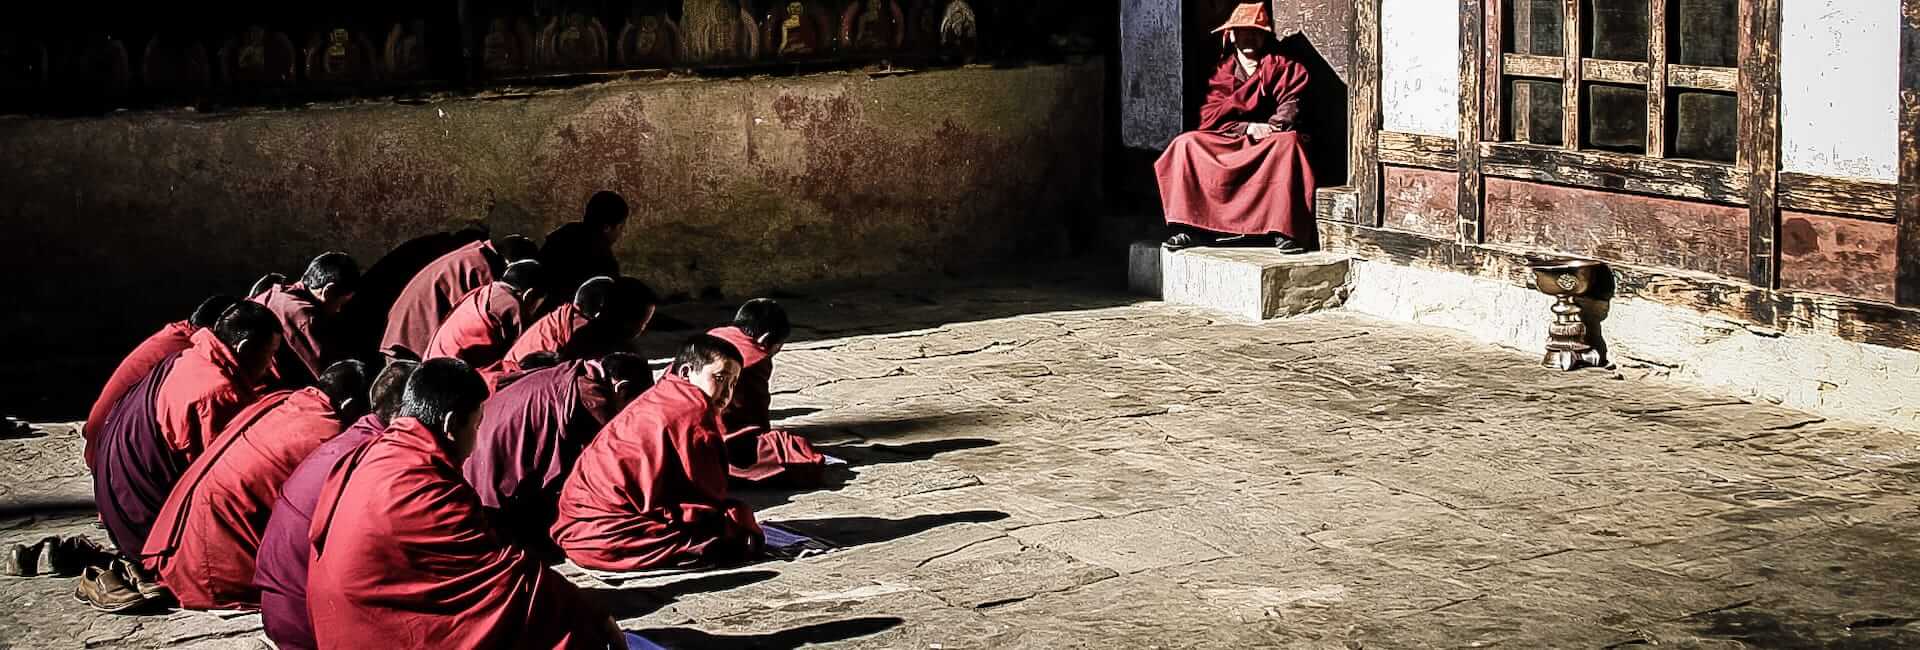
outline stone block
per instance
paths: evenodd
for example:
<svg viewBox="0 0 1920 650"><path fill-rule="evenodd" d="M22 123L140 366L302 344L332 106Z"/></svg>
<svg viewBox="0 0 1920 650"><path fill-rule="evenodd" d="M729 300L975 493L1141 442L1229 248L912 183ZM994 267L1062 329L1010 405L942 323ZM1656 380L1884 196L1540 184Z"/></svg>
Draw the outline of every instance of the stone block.
<svg viewBox="0 0 1920 650"><path fill-rule="evenodd" d="M1348 293L1348 257L1331 253L1288 255L1266 248L1198 248L1168 253L1156 242L1134 242L1129 253L1129 286L1132 291L1161 298L1169 303L1198 306L1223 311L1251 321L1293 316L1341 307Z"/></svg>

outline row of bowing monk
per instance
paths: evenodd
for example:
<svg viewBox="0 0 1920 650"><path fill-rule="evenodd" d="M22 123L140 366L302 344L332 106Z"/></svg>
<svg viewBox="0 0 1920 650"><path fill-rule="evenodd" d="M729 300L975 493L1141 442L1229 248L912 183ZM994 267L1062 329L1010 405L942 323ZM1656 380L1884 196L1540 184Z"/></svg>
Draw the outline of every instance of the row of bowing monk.
<svg viewBox="0 0 1920 650"><path fill-rule="evenodd" d="M83 428L97 504L111 543L80 573L75 595L103 611L123 612L175 604L190 610L260 610L268 636L282 648L451 647L626 647L614 622L552 567L563 561L608 572L727 565L763 557L764 536L751 508L729 495L730 483L775 482L803 486L820 480L826 459L801 435L771 427L769 408L773 360L793 331L785 309L770 299L747 301L730 323L684 341L658 381L647 360L628 351L653 319L659 300L643 282L621 275L611 249L626 218L625 203L604 192L590 200L585 220L561 228L540 248L524 237L442 232L404 245L363 273L350 255L322 253L295 279L268 276L245 298L216 296L140 344L112 374Z"/></svg>

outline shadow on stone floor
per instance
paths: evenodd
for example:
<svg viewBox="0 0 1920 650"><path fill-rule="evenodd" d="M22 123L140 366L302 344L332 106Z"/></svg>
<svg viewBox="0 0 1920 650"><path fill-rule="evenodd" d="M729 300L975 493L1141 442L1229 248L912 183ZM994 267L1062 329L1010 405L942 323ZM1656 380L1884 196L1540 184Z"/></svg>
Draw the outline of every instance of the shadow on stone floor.
<svg viewBox="0 0 1920 650"><path fill-rule="evenodd" d="M861 516L782 520L769 522L826 542L841 548L846 548L891 541L920 534L944 526L963 523L985 523L1003 520L1010 517L1009 513L993 510L972 510L960 512L918 515L897 519Z"/></svg>
<svg viewBox="0 0 1920 650"><path fill-rule="evenodd" d="M803 626L766 634L714 634L690 628L655 628L636 631L648 639L667 648L678 650L685 649L730 648L765 650L789 650L809 645L848 640L880 633L904 623L903 619L895 617L863 617Z"/></svg>
<svg viewBox="0 0 1920 650"><path fill-rule="evenodd" d="M819 485L794 487L790 486L763 486L741 485L733 489L733 495L759 511L790 503L797 496L810 493L840 490L857 476L856 468L880 464L913 462L928 460L945 453L996 446L1000 442L982 438L953 438L896 444L838 445L818 447L819 452L845 460L846 464L827 467Z"/></svg>
<svg viewBox="0 0 1920 650"><path fill-rule="evenodd" d="M35 517L52 517L75 516L94 512L98 506L91 498L71 497L43 497L27 496L20 498L0 498L0 522Z"/></svg>
<svg viewBox="0 0 1920 650"><path fill-rule="evenodd" d="M589 599L600 604L607 613L618 620L622 620L644 616L673 603L681 597L692 594L730 590L771 579L779 575L775 570L752 570L699 576L657 586L618 588L592 588L583 590Z"/></svg>

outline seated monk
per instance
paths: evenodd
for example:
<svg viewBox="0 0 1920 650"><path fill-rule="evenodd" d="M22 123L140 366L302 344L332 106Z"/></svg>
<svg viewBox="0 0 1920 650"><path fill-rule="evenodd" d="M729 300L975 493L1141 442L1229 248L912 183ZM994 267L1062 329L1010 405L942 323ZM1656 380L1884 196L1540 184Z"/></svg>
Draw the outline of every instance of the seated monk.
<svg viewBox="0 0 1920 650"><path fill-rule="evenodd" d="M90 470L94 467L95 440L111 409L132 386L147 376L162 360L191 347L191 337L194 332L210 327L217 318L239 299L226 295L217 295L208 298L195 309L187 320L168 323L137 346L115 369L93 405L82 428L84 444L83 459Z"/></svg>
<svg viewBox="0 0 1920 650"><path fill-rule="evenodd" d="M380 343L381 351L391 357L418 359L443 321L460 299L472 291L493 282L510 263L533 258L537 249L530 239L516 234L464 245L429 264L408 282L388 312L385 332Z"/></svg>
<svg viewBox="0 0 1920 650"><path fill-rule="evenodd" d="M321 444L294 468L280 489L259 542L253 584L259 588L261 616L267 636L282 650L311 650L317 647L307 604L308 568L312 546L309 537L313 513L328 475L338 460L382 432L398 412L405 385L419 362L395 359L376 376L369 391L373 410L359 418L338 435Z"/></svg>
<svg viewBox="0 0 1920 650"><path fill-rule="evenodd" d="M550 556L558 554L547 532L555 522L558 494L582 449L627 402L652 386L652 374L646 359L630 353L614 353L600 359L567 361L556 366L530 371L510 381L486 402L475 446L463 465L463 474L504 535L530 550Z"/></svg>
<svg viewBox="0 0 1920 650"><path fill-rule="evenodd" d="M363 361L345 360L324 369L315 386L266 394L241 412L200 458L196 459L170 493L145 544L142 561L172 591L182 609L253 609L259 606L259 590L253 585L255 556L274 503L287 476L317 446L336 435L366 408L369 374Z"/></svg>
<svg viewBox="0 0 1920 650"><path fill-rule="evenodd" d="M590 278L598 276L616 277L620 276L620 264L612 249L620 238L629 214L629 205L619 194L611 191L599 191L589 198L581 221L564 224L549 234L540 250L539 259L548 270L549 294L562 298Z"/></svg>
<svg viewBox="0 0 1920 650"><path fill-rule="evenodd" d="M382 434L340 459L325 482L310 533L313 546L308 585L309 606L318 647L363 650L372 648L606 648L623 639L618 627L567 580L500 536L492 529L472 488L463 480L459 469L474 440L488 388L478 374L456 358L424 361L408 380L400 411Z"/></svg>
<svg viewBox="0 0 1920 650"><path fill-rule="evenodd" d="M515 340L524 331L533 297L542 279L540 262L527 260L510 264L498 280L476 289L465 296L448 315L423 352L423 359L458 358L480 372L491 388L500 373L500 363Z"/></svg>
<svg viewBox="0 0 1920 650"><path fill-rule="evenodd" d="M518 373L527 357L544 352L553 353L558 360L596 359L605 355L626 350L634 338L642 334L656 311L659 298L652 290L637 279L599 276L583 282L574 292L573 301L560 306L533 323L511 346L501 364L500 373L507 374Z"/></svg>
<svg viewBox="0 0 1920 650"><path fill-rule="evenodd" d="M713 428L738 376L741 360L731 344L708 335L697 335L682 347L669 374L615 416L582 453L561 491L553 539L571 561L584 568L609 571L721 565L756 558L763 552L764 536L749 506L728 497L726 455L721 432Z"/></svg>
<svg viewBox="0 0 1920 650"><path fill-rule="evenodd" d="M1195 231L1175 233L1164 245L1173 250L1204 244L1218 234L1228 235L1214 243L1235 244L1269 241L1287 254L1305 251L1297 241L1311 227L1315 182L1299 133L1294 130L1308 76L1305 66L1276 52L1276 43L1266 3L1240 3L1228 21L1214 32L1226 32L1227 52L1210 80L1198 130L1177 136L1154 166L1167 223Z"/></svg>
<svg viewBox="0 0 1920 650"><path fill-rule="evenodd" d="M254 387L263 379L280 346L281 326L271 312L257 303L239 301L227 309L212 327L192 334L192 347L163 361L129 391L111 411L99 436L94 477L94 495L102 520L121 556L132 561L142 551L156 515L178 480L216 434L224 430L232 418L255 399ZM127 596L121 586L139 588L148 599L157 595L135 563L125 577L134 584L106 586L121 597L89 601L98 608L113 611L142 605L147 599Z"/></svg>
<svg viewBox="0 0 1920 650"><path fill-rule="evenodd" d="M740 306L732 325L712 330L710 334L733 345L743 359L743 367L731 401L722 415L731 474L734 478L759 482L777 482L795 485L814 485L820 481L825 461L806 438L783 430L773 429L770 422L771 380L774 356L780 352L792 330L785 309L772 299L754 299Z"/></svg>
<svg viewBox="0 0 1920 650"><path fill-rule="evenodd" d="M351 357L341 337L338 314L353 298L360 282L360 269L353 258L343 253L329 252L312 259L298 282L291 284L273 284L250 299L264 305L278 317L283 327L284 344L271 372L272 384L282 387L309 386L331 363Z"/></svg>
<svg viewBox="0 0 1920 650"><path fill-rule="evenodd" d="M354 299L342 312L340 334L347 348L357 352L379 348L391 309L406 286L430 264L448 253L472 243L484 241L489 237L486 224L474 222L457 231L429 233L401 243L380 258L364 268L359 288Z"/></svg>

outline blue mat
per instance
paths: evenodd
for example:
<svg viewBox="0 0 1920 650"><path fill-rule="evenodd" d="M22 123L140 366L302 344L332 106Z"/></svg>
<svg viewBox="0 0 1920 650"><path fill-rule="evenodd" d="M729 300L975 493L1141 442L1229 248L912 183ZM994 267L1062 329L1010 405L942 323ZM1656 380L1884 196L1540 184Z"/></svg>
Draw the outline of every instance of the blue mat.
<svg viewBox="0 0 1920 650"><path fill-rule="evenodd" d="M634 632L624 632L627 650L666 650L668 649L647 639Z"/></svg>
<svg viewBox="0 0 1920 650"><path fill-rule="evenodd" d="M762 523L766 546L769 555L779 559L793 560L825 553L835 549L835 545L774 524Z"/></svg>

